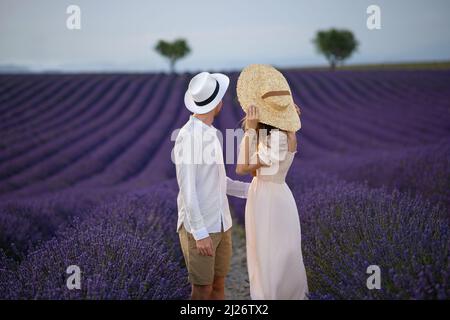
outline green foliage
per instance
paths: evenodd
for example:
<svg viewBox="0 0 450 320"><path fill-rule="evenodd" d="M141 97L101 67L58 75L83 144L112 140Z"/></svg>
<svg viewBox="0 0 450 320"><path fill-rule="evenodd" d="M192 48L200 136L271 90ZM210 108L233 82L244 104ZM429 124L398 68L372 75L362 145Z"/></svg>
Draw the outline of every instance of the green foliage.
<svg viewBox="0 0 450 320"><path fill-rule="evenodd" d="M182 39L178 39L173 42L168 42L160 39L154 49L163 56L169 59L171 71L173 74L176 61L184 57L191 52L191 50L186 40Z"/></svg>
<svg viewBox="0 0 450 320"><path fill-rule="evenodd" d="M345 30L330 29L325 31L318 31L316 37L313 41L315 44L317 49L320 53L324 55L329 62L332 69L334 69L337 63L341 62L351 56L358 46L358 42L351 31Z"/></svg>

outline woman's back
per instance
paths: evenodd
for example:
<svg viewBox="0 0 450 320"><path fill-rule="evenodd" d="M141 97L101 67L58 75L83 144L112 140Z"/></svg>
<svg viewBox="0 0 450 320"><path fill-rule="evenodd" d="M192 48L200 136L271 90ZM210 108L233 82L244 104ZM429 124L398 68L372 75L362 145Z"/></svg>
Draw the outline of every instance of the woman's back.
<svg viewBox="0 0 450 320"><path fill-rule="evenodd" d="M289 151L288 138L285 132L278 130L271 130L273 131L259 142L258 149L258 154L260 161L269 166L262 167L257 170L257 178L266 181L271 181L277 183L284 183L286 176L295 156L296 151Z"/></svg>

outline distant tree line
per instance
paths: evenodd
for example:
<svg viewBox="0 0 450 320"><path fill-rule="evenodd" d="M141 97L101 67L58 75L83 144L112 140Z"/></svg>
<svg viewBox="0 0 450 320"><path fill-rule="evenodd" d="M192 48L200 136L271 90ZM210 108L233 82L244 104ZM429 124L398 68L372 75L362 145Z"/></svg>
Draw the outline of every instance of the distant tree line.
<svg viewBox="0 0 450 320"><path fill-rule="evenodd" d="M347 30L340 30L332 28L333 29L318 31L313 41L318 52L326 57L332 70L334 70L338 64L342 64L344 60L348 59L357 49L358 45L358 42L351 31ZM159 40L154 49L161 55L169 60L170 72L175 73L175 65L178 60L183 58L188 55L191 51L190 47L185 39L178 39L173 42L169 42L164 40Z"/></svg>

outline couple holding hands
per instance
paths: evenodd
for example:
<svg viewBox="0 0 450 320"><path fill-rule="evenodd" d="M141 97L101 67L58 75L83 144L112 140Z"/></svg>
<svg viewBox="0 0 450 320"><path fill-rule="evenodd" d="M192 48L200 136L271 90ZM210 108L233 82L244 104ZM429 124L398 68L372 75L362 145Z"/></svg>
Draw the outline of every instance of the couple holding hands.
<svg viewBox="0 0 450 320"><path fill-rule="evenodd" d="M272 299L306 299L308 291L306 274L302 256L300 222L296 204L291 191L285 182L285 178L292 163L297 149L296 132L301 126L300 111L294 102L288 82L280 72L271 66L254 64L247 67L241 72L237 84L238 101L246 114L244 121L245 133L240 145L236 172L241 175L253 175L252 183L234 181L226 176L221 145L213 122L222 109L222 101L229 84L229 78L224 74L203 72L193 77L185 94L185 105L192 114L177 136L174 155L179 192L177 200L178 208L178 220L177 229L192 288L191 299L224 299L225 278L229 270L232 252L231 228L232 222L227 195L235 196L247 199L245 210L246 248L251 298L255 300ZM212 155L215 161L207 164L197 160L212 142L213 148Z"/></svg>

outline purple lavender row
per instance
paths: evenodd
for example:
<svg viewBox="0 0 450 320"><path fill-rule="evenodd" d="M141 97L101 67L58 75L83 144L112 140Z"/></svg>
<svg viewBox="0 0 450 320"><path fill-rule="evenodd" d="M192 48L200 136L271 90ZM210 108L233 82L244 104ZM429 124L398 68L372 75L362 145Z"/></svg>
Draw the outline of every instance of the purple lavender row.
<svg viewBox="0 0 450 320"><path fill-rule="evenodd" d="M114 90L119 92L129 84L123 79L110 79L114 81L109 80L87 89L88 91L78 91L74 98L79 100L71 104L67 102L61 104L63 108L56 111L57 115L44 120L37 123L35 128L31 128L27 127L27 130L20 132L15 136L11 137L9 141L4 141L7 145L0 158L3 161L21 157L41 147L43 143L47 143L64 135L73 134L74 126L83 126L95 119L85 119L82 117L78 117L79 108L85 112L89 111L91 115L100 114L106 107L102 102ZM82 95L89 92L89 95Z"/></svg>
<svg viewBox="0 0 450 320"><path fill-rule="evenodd" d="M126 91L117 90L106 96L96 108L105 109L104 116L97 119L93 122L81 127L75 131L75 135L68 134L46 144L47 148L38 148L34 153L34 158L29 157L28 159L24 157L20 158L28 162L24 162L14 161L15 167L28 163L20 173L13 176L7 181L22 179L25 184L29 184L29 175L40 175L41 179L50 177L52 172L55 174L69 165L66 159L76 159L85 155L87 150L93 150L106 140L114 130L109 127L117 121L126 121L127 117L121 117L120 114L127 111L125 102L135 95L138 89L144 92L144 83L137 87L138 83L124 83L125 87L131 86ZM9 171L0 171L1 172L11 172ZM42 171L43 167L47 168Z"/></svg>
<svg viewBox="0 0 450 320"><path fill-rule="evenodd" d="M70 81L68 85L64 86L63 90L59 90L57 94L52 95L51 99L47 99L44 103L34 103L30 108L33 112L26 112L28 119L22 117L14 127L9 129L7 133L13 138L17 138L20 137L20 131L23 130L22 125L19 125L21 121L25 123L29 134L34 133L46 132L46 126L51 126L53 122L62 120L62 115L67 115L68 111L73 112L77 112L79 101L94 92L98 83L102 81L100 78L95 78L88 81L80 79L79 83L75 81ZM13 144L15 142L11 139L9 143ZM110 78L112 82L116 79Z"/></svg>

